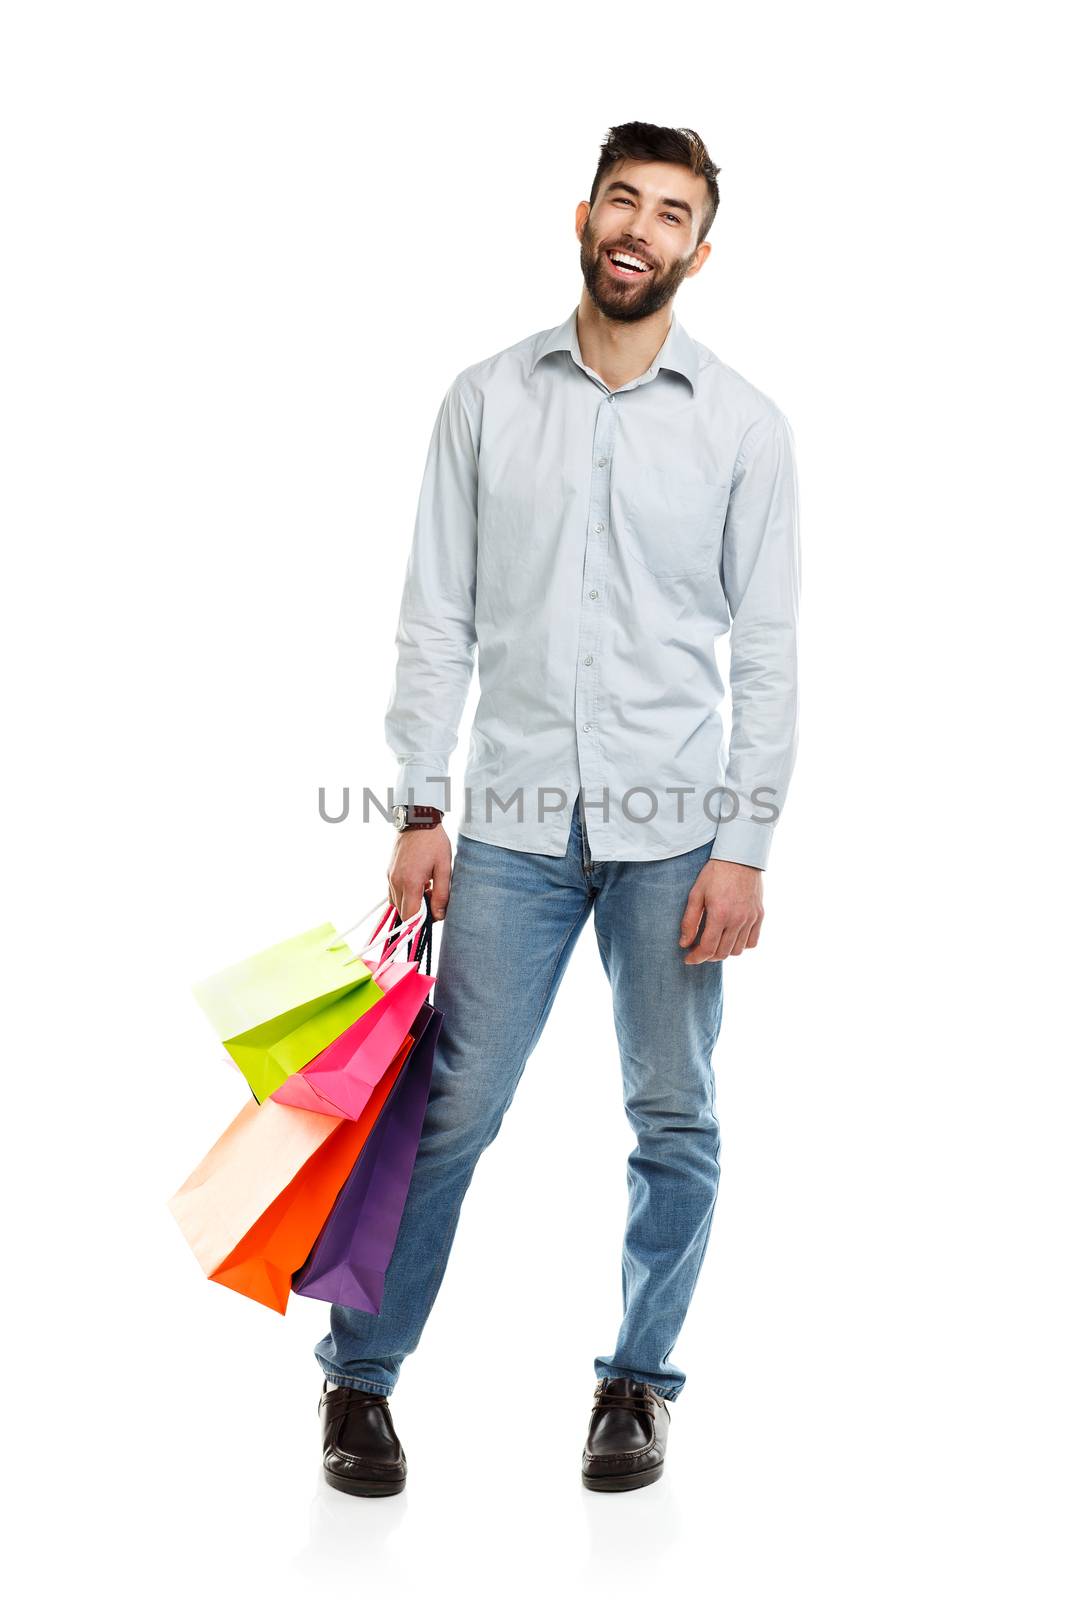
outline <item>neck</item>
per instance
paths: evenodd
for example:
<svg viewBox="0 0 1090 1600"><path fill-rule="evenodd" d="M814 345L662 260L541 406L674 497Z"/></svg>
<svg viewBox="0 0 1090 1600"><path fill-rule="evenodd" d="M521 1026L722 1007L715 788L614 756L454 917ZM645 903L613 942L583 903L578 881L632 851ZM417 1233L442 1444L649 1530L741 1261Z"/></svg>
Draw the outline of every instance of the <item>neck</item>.
<svg viewBox="0 0 1090 1600"><path fill-rule="evenodd" d="M608 317L599 310L584 287L577 311L577 337L583 361L597 373L612 391L639 377L650 366L669 333L672 315L672 301L647 317L633 322L619 321Z"/></svg>

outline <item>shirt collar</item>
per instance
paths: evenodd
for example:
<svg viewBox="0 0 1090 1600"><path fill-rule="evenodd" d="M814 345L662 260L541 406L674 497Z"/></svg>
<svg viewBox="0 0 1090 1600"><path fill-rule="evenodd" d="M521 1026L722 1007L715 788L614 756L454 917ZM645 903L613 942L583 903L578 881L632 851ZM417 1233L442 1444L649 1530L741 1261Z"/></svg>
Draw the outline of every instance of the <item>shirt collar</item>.
<svg viewBox="0 0 1090 1600"><path fill-rule="evenodd" d="M668 334L647 375L654 378L660 368L666 368L686 378L695 394L699 364L698 353L692 340L673 312ZM579 365L583 364L577 333L577 307L563 322L543 335L531 362L531 372L544 356L555 351L568 351Z"/></svg>

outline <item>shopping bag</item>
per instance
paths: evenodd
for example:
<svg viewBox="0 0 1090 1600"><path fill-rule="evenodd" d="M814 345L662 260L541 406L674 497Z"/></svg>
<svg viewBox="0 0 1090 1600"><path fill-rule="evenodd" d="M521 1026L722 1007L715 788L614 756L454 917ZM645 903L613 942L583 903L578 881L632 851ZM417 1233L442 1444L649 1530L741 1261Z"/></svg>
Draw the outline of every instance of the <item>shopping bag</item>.
<svg viewBox="0 0 1090 1600"><path fill-rule="evenodd" d="M229 1054L241 1070L258 1102L263 1101L295 1073L319 1055L324 1049L377 1003L385 992L372 977L300 1021L290 1017L275 1019L238 1038L223 1041Z"/></svg>
<svg viewBox="0 0 1090 1600"><path fill-rule="evenodd" d="M424 915L411 940L410 955L425 962L426 972L420 972L413 963L401 963L408 969L389 987L389 964L397 954L396 947L377 970L385 991L371 1008L305 1067L285 1080L273 1093L277 1102L330 1115L355 1119L364 1111L374 1090L412 1026L436 981L430 974L432 919L430 900L425 895L423 909L402 926L411 931L417 918Z"/></svg>
<svg viewBox="0 0 1090 1600"><path fill-rule="evenodd" d="M381 1310L386 1274L392 1256L415 1163L431 1085L435 1050L443 1022L442 1013L426 1002L419 1013L423 1025L375 1125L336 1200L305 1264L295 1274L291 1287L301 1295L375 1314Z"/></svg>
<svg viewBox="0 0 1090 1600"><path fill-rule="evenodd" d="M239 1067L260 1103L290 1075L315 1057L380 999L383 992L375 975L376 966L351 953L344 935L338 935L331 924L326 923L269 948L194 985L194 994L232 1059Z"/></svg>
<svg viewBox="0 0 1090 1600"><path fill-rule="evenodd" d="M372 974L360 959L354 957L331 923L325 923L272 946L193 985L193 992L222 1041L240 1037L262 1024L285 1015L299 1021L361 983L371 982Z"/></svg>
<svg viewBox="0 0 1090 1600"><path fill-rule="evenodd" d="M271 1096L281 1104L302 1108L340 1118L358 1119L375 1088L414 1023L436 980L414 971L407 974L371 1008L304 1068L286 1079Z"/></svg>
<svg viewBox="0 0 1090 1600"><path fill-rule="evenodd" d="M398 1078L409 1047L408 1043L376 1088L365 1114L356 1121L341 1121L277 1105L274 1101L247 1105L168 1204L206 1276L282 1313L287 1305L292 1273L303 1263Z"/></svg>

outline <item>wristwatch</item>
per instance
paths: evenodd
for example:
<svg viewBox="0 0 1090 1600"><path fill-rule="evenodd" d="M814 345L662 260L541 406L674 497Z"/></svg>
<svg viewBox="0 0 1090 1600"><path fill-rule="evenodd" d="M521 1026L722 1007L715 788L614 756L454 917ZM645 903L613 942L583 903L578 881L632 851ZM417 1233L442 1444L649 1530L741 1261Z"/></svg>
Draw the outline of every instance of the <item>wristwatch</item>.
<svg viewBox="0 0 1090 1600"><path fill-rule="evenodd" d="M429 806L399 804L393 807L392 816L393 825L399 833L412 830L430 829L439 825L443 814L437 807Z"/></svg>

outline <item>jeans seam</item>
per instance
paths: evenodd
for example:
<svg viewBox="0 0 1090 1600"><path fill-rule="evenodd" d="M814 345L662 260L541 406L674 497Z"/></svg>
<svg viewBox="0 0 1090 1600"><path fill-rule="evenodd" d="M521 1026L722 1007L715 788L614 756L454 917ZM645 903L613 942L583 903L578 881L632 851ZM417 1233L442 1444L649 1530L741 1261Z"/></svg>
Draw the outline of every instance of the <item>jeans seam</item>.
<svg viewBox="0 0 1090 1600"><path fill-rule="evenodd" d="M423 1321L427 1321L440 1285L447 1253L451 1246L460 1216L461 1207L473 1176L472 1170L456 1199L451 1221L443 1242L437 1254L435 1266L425 1289L424 1312Z"/></svg>
<svg viewBox="0 0 1090 1600"><path fill-rule="evenodd" d="M348 1387L371 1393L389 1396L392 1392L392 1388L352 1377L341 1373L324 1362L319 1357L319 1365L326 1376L335 1381L338 1386Z"/></svg>
<svg viewBox="0 0 1090 1600"><path fill-rule="evenodd" d="M696 1286L699 1280L711 1237L713 1223L719 1198L720 1181L717 1177L716 1189L708 1215L701 1252L694 1272L689 1291L689 1306L695 1293ZM719 1169L722 1144L722 1132L716 1116L717 1126L717 1142L715 1156L716 1165ZM673 1344L666 1353L665 1360L669 1360L674 1348ZM680 1388L676 1393L680 1394Z"/></svg>
<svg viewBox="0 0 1090 1600"><path fill-rule="evenodd" d="M690 1301L700 1275L709 1244L721 1186L721 1168L722 1128L718 1114L714 1065L712 1065L710 1073L711 1113L716 1123L717 1139L714 1161L717 1170L716 1187L707 1221L702 1249L694 1273L690 1293ZM720 1019L722 1014L720 1001Z"/></svg>
<svg viewBox="0 0 1090 1600"><path fill-rule="evenodd" d="M667 1401L674 1401L681 1392L679 1388L669 1392L664 1391L654 1384L648 1383L648 1387L661 1398ZM627 1378L633 1381L645 1382L645 1380L635 1378L631 1372L611 1371L607 1376L622 1378ZM608 1362L602 1364L609 1366Z"/></svg>

